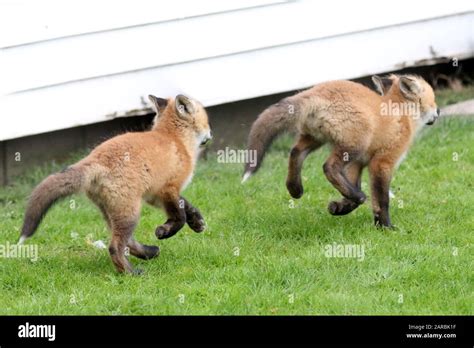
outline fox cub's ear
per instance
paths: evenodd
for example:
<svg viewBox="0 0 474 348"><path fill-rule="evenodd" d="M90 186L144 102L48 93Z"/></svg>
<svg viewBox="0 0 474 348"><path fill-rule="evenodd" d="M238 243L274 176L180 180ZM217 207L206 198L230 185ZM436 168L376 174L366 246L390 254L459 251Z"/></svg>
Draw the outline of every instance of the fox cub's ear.
<svg viewBox="0 0 474 348"><path fill-rule="evenodd" d="M392 85L394 81L390 78L386 77L380 77L376 75L374 75L373 77L372 75L372 80L375 86L377 92L382 96L386 94Z"/></svg>
<svg viewBox="0 0 474 348"><path fill-rule="evenodd" d="M159 98L155 96L151 95L148 96L153 108L157 115L158 115L166 108L168 101L167 99Z"/></svg>
<svg viewBox="0 0 474 348"><path fill-rule="evenodd" d="M401 76L399 80L399 86L400 90L405 97L410 99L415 97L421 93L421 89L422 89L420 84L416 79L409 77L405 76Z"/></svg>
<svg viewBox="0 0 474 348"><path fill-rule="evenodd" d="M175 99L175 105L179 116L184 117L188 117L195 113L195 106L192 100L189 98L183 95L177 95Z"/></svg>

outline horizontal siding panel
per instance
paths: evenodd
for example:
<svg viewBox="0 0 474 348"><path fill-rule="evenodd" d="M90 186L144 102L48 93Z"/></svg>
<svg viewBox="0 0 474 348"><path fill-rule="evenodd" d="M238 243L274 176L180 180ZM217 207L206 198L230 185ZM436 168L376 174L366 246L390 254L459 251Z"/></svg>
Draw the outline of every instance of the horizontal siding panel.
<svg viewBox="0 0 474 348"><path fill-rule="evenodd" d="M172 96L178 93L186 93L202 101L206 106L218 104L307 87L321 81L344 78L353 78L396 69L402 65L411 66L420 60L432 57L434 51L440 56L453 56L460 59L473 56L474 39L473 34L474 13L446 17L348 34L226 55L178 64L171 64L153 68L69 83L62 85L9 95L0 101L0 116L9 115L9 121L0 128L0 140L98 122L147 107L146 95L151 93L164 97Z"/></svg>
<svg viewBox="0 0 474 348"><path fill-rule="evenodd" d="M149 23L154 23L173 20L181 20L190 17L280 3L285 0L201 0L197 1L189 0L102 0L98 1L92 0L13 0L5 1L0 1L0 33L9 33L0 37L0 47L6 47L26 44L63 37L134 26Z"/></svg>
<svg viewBox="0 0 474 348"><path fill-rule="evenodd" d="M432 18L463 11L469 8L464 1L433 7L418 5L423 11L408 10L402 5L388 11L383 3L372 3L372 11L361 12L355 16L362 2L343 2L334 0L322 7L316 1L299 1L286 3L276 6L251 8L236 12L230 12L119 30L110 31L49 41L34 45L21 46L3 50L4 83L2 92L9 93L44 87L80 80L194 61L233 54L329 37Z"/></svg>

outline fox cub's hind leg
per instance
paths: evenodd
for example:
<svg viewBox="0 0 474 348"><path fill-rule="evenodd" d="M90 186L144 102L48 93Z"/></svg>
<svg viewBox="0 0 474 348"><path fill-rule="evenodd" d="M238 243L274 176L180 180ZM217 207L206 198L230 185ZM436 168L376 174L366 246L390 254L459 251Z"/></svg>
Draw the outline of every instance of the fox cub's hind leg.
<svg viewBox="0 0 474 348"><path fill-rule="evenodd" d="M366 195L355 185L347 179L344 168L357 159L357 155L349 152L350 151L342 151L339 149L335 149L324 164L323 167L324 172L327 178L336 189L347 199L359 205L363 203L366 199Z"/></svg>
<svg viewBox="0 0 474 348"><path fill-rule="evenodd" d="M199 210L192 205L183 197L181 197L180 199L181 203L179 204L184 203L184 207L186 216L186 221L190 228L194 231L199 233L205 230L206 226L204 219L201 214Z"/></svg>
<svg viewBox="0 0 474 348"><path fill-rule="evenodd" d="M303 163L308 154L320 147L322 144L318 142L312 137L308 135L300 135L299 139L292 149L290 153L288 170L288 174L287 178L286 183L287 188L290 194L294 198L301 198L304 192L301 177L301 171Z"/></svg>
<svg viewBox="0 0 474 348"><path fill-rule="evenodd" d="M125 254L125 249L128 245L128 243L131 238L138 219L133 219L111 218L112 228L112 238L109 247L109 252L113 262L118 272L123 273L134 273L133 269Z"/></svg>
<svg viewBox="0 0 474 348"><path fill-rule="evenodd" d="M159 247L155 246L142 245L138 242L131 236L128 241L127 244L131 254L136 257L147 260L155 257L159 255ZM104 204L99 201L101 200L95 200L95 202L99 208L110 230L113 231L112 221L109 214L106 209Z"/></svg>
<svg viewBox="0 0 474 348"><path fill-rule="evenodd" d="M158 256L160 251L159 247L158 246L154 246L144 245L138 242L133 238L133 237L129 240L128 245L130 252L130 254L141 259L148 260Z"/></svg>
<svg viewBox="0 0 474 348"><path fill-rule="evenodd" d="M348 214L357 208L360 204L357 203L344 197L341 201L331 201L328 206L329 214L336 215L344 215ZM358 162L354 161L347 165L345 169L345 174L348 181L354 185L357 189L361 190L361 177L363 166Z"/></svg>

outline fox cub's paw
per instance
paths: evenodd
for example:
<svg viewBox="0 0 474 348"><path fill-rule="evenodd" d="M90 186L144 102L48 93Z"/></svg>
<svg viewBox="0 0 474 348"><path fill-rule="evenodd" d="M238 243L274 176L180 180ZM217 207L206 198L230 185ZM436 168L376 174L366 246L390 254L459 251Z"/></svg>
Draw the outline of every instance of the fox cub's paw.
<svg viewBox="0 0 474 348"><path fill-rule="evenodd" d="M358 207L358 204L348 200L343 200L341 201L331 201L328 205L328 210L331 215L335 215L335 216L348 214Z"/></svg>
<svg viewBox="0 0 474 348"><path fill-rule="evenodd" d="M187 222L190 228L194 231L198 233L203 232L206 228L206 224L202 216L200 214L198 215L194 215L193 218L188 221Z"/></svg>
<svg viewBox="0 0 474 348"><path fill-rule="evenodd" d="M289 192L292 197L298 199L302 197L304 192L303 185L302 187L301 181L287 181L286 184L287 188Z"/></svg>
<svg viewBox="0 0 474 348"><path fill-rule="evenodd" d="M384 229L388 229L392 230L396 229L394 225L393 226L389 218L382 215L376 214L374 217L374 224L377 228Z"/></svg>
<svg viewBox="0 0 474 348"><path fill-rule="evenodd" d="M143 255L141 255L143 259L148 260L149 260L158 256L159 256L160 252L160 248L157 246L152 246L144 245L144 250Z"/></svg>
<svg viewBox="0 0 474 348"><path fill-rule="evenodd" d="M165 239L170 237L174 235L177 231L171 231L171 227L165 224L160 226L155 230L155 234L158 239Z"/></svg>
<svg viewBox="0 0 474 348"><path fill-rule="evenodd" d="M133 269L130 273L130 275L135 276L140 276L144 274L144 271L141 269Z"/></svg>

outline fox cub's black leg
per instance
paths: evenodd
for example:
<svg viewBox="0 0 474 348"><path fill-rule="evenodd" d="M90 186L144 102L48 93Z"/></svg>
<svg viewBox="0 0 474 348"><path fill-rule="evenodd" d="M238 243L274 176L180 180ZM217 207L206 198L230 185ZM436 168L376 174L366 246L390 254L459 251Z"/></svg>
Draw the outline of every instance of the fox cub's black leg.
<svg viewBox="0 0 474 348"><path fill-rule="evenodd" d="M292 149L290 153L288 170L288 174L287 178L286 183L287 188L290 194L294 198L301 198L304 191L301 178L301 171L303 163L308 154L316 149L322 145L315 141L311 136L305 135L301 135L296 143Z"/></svg>
<svg viewBox="0 0 474 348"><path fill-rule="evenodd" d="M374 215L374 222L376 226L387 227L392 227L392 226L389 214L389 185L387 181L380 177L373 178L372 188L373 192L372 196L374 201L374 207L373 211Z"/></svg>
<svg viewBox="0 0 474 348"><path fill-rule="evenodd" d="M336 189L347 199L359 205L365 202L366 196L363 192L347 179L344 170L344 168L350 163L346 162L351 160L349 153L335 149L331 154L323 166L323 170L327 178ZM347 155L349 158L345 159Z"/></svg>
<svg viewBox="0 0 474 348"><path fill-rule="evenodd" d="M128 243L128 245L130 252L133 256L146 260L148 260L158 256L160 251L160 250L158 246L154 246L144 245L131 238Z"/></svg>
<svg viewBox="0 0 474 348"><path fill-rule="evenodd" d="M205 230L206 226L204 219L199 210L196 208L183 197L181 197L180 200L180 204L184 204L184 206L186 217L186 221L190 228L194 231L199 233Z"/></svg>
<svg viewBox="0 0 474 348"><path fill-rule="evenodd" d="M344 215L348 214L354 210L359 206L359 204L347 199L348 198L343 198L342 200L338 201L331 201L328 206L328 209L331 215Z"/></svg>
<svg viewBox="0 0 474 348"><path fill-rule="evenodd" d="M165 223L157 228L155 232L156 236L160 239L165 239L170 237L176 234L184 225L186 221L186 216L184 206L178 196L176 199L165 197L161 199L169 219Z"/></svg>
<svg viewBox="0 0 474 348"><path fill-rule="evenodd" d="M348 214L357 208L360 204L357 203L346 198L341 199L343 200L337 201L333 201L329 203L328 208L330 214L335 215L344 215ZM345 171L345 175L348 181L354 185L357 189L361 190L361 175L363 167L359 162L353 162L346 166Z"/></svg>
<svg viewBox="0 0 474 348"><path fill-rule="evenodd" d="M137 221L126 221L116 219L118 220L112 220L112 238L109 247L109 252L113 262L118 272L123 273L134 273L133 267L126 257L125 250L127 246L127 242L131 237Z"/></svg>
<svg viewBox="0 0 474 348"><path fill-rule="evenodd" d="M375 160L370 163L369 169L371 180L372 202L374 218L374 222L376 226L387 227L393 227L389 215L389 190L391 178L391 173L393 166L384 162Z"/></svg>

